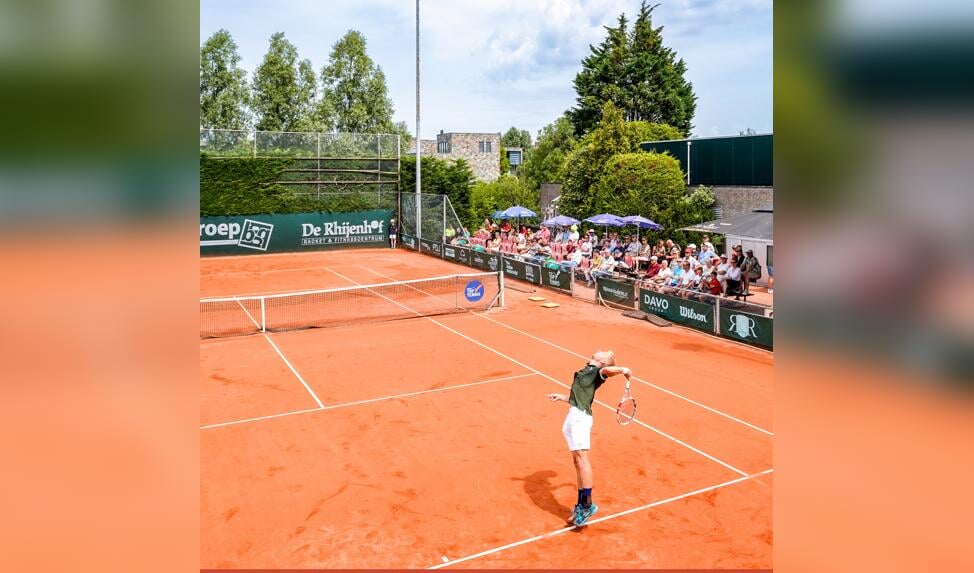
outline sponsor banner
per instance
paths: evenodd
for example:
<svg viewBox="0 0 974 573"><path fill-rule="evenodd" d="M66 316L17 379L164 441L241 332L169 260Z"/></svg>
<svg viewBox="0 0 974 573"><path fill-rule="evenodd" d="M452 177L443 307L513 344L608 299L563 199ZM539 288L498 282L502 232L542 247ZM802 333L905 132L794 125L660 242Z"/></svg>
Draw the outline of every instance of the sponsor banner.
<svg viewBox="0 0 974 573"><path fill-rule="evenodd" d="M486 252L472 251L471 254L471 266L483 270L487 268L487 264L486 259L488 255Z"/></svg>
<svg viewBox="0 0 974 573"><path fill-rule="evenodd" d="M535 284L540 284L540 266L535 264L528 263L512 258L503 257L502 260L504 274L509 277L534 283Z"/></svg>
<svg viewBox="0 0 974 573"><path fill-rule="evenodd" d="M471 249L463 247L452 247L456 250L457 256L456 260L461 263L468 266L473 266L471 260Z"/></svg>
<svg viewBox="0 0 974 573"><path fill-rule="evenodd" d="M635 289L634 285L627 282L614 280L603 278L597 278L597 285L598 295L606 302L629 307L633 307L635 303Z"/></svg>
<svg viewBox="0 0 974 573"><path fill-rule="evenodd" d="M539 272L541 273L541 285L571 293L572 270L565 271L560 269L555 269L541 268Z"/></svg>
<svg viewBox="0 0 974 573"><path fill-rule="evenodd" d="M400 239L403 245L408 248L412 250L418 250L418 242L416 238L412 236L406 235L400 235Z"/></svg>
<svg viewBox="0 0 974 573"><path fill-rule="evenodd" d="M485 270L491 272L497 272L501 270L501 266L500 262L501 258L499 255L493 254L485 254L486 265Z"/></svg>
<svg viewBox="0 0 974 573"><path fill-rule="evenodd" d="M773 319L765 316L741 312L722 306L720 313L720 335L750 344L769 348L773 348Z"/></svg>
<svg viewBox="0 0 974 573"><path fill-rule="evenodd" d="M200 218L200 255L256 254L272 252L286 252L348 247L385 247L389 245L389 223L392 216L392 210L372 210L341 213L314 212L306 213Z"/></svg>
<svg viewBox="0 0 974 573"><path fill-rule="evenodd" d="M660 316L672 322L688 326L713 333L715 331L714 306L696 301L683 299L675 296L665 295L651 290L639 289L639 310Z"/></svg>
<svg viewBox="0 0 974 573"><path fill-rule="evenodd" d="M443 246L443 258L453 261L457 261L458 257L457 247L445 244Z"/></svg>
<svg viewBox="0 0 974 573"><path fill-rule="evenodd" d="M420 239L420 252L438 257L442 257L442 245L441 243L428 240L424 239Z"/></svg>

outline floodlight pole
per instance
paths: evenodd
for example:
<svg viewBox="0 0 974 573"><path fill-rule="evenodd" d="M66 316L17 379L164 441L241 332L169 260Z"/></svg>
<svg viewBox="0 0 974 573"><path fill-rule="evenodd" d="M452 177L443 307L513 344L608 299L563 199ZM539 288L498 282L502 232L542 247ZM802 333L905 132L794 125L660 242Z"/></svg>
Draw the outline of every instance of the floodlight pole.
<svg viewBox="0 0 974 573"><path fill-rule="evenodd" d="M417 238L422 238L421 221L421 149L420 126L420 18L420 1L416 0L416 134L415 138L416 146L416 166L415 170L416 174L415 189L416 213L416 232Z"/></svg>

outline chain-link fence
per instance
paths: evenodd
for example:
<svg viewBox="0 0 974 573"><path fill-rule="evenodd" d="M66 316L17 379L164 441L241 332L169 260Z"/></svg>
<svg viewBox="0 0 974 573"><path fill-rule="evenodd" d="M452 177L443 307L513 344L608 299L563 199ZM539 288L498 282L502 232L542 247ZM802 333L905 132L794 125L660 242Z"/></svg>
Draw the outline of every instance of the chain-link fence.
<svg viewBox="0 0 974 573"><path fill-rule="evenodd" d="M419 200L421 224L417 233L417 195L413 193L402 193L400 207L400 228L402 233L408 235L439 242L449 242L455 235L465 233L465 229L458 217L448 197L444 195L420 194Z"/></svg>
<svg viewBox="0 0 974 573"><path fill-rule="evenodd" d="M363 159L399 161L400 156L400 136L393 134L365 134L297 132L273 132L249 130L229 130L200 128L200 151L212 157L281 157L304 158L327 158L343 160Z"/></svg>

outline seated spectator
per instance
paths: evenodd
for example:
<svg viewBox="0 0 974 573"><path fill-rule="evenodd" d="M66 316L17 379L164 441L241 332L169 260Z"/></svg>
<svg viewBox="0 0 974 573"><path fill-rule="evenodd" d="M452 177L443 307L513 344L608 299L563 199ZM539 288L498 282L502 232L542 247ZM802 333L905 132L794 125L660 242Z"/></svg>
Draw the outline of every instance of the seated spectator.
<svg viewBox="0 0 974 573"><path fill-rule="evenodd" d="M640 254L642 244L638 241L631 237L627 237L627 241L625 247L625 252L634 257L638 257Z"/></svg>
<svg viewBox="0 0 974 573"><path fill-rule="evenodd" d="M727 255L719 255L719 261L716 267L717 276L719 281L721 282L722 290L726 291L727 287L726 282L727 275L727 271L729 267L727 260Z"/></svg>
<svg viewBox="0 0 974 573"><path fill-rule="evenodd" d="M725 292L727 296L734 295L736 300L740 300L740 296L742 293L741 285L742 279L742 270L736 258L728 265L726 281L727 285Z"/></svg>
<svg viewBox="0 0 974 573"><path fill-rule="evenodd" d="M657 256L658 260L662 261L666 256L667 250L662 239L661 239L656 242L652 249L651 254Z"/></svg>
<svg viewBox="0 0 974 573"><path fill-rule="evenodd" d="M651 279L657 275L661 271L663 267L658 261L658 257L652 255L649 259L649 264L646 272L644 275L644 279Z"/></svg>
<svg viewBox="0 0 974 573"><path fill-rule="evenodd" d="M561 267L563 270L567 270L578 267L580 266L583 259L583 257L580 250L576 249L571 253L570 252L569 257L561 262Z"/></svg>
<svg viewBox="0 0 974 573"><path fill-rule="evenodd" d="M678 288L682 280L684 275L687 271L682 262L673 261L670 265L670 269L672 270L672 275L671 277L664 286L663 292L667 294L676 294Z"/></svg>
<svg viewBox="0 0 974 573"><path fill-rule="evenodd" d="M488 241L486 245L487 249L493 252L497 251L499 249L501 242L501 236L499 232L494 232L492 238Z"/></svg>
<svg viewBox="0 0 974 573"><path fill-rule="evenodd" d="M638 246L638 251L637 255L640 257L644 257L648 260L651 255L652 257L652 248L648 241L647 237L641 237L639 245Z"/></svg>
<svg viewBox="0 0 974 573"><path fill-rule="evenodd" d="M663 264L659 264L659 271L649 279L648 286L654 290L661 291L663 287L670 283L673 278L673 272L668 265Z"/></svg>
<svg viewBox="0 0 974 573"><path fill-rule="evenodd" d="M572 225L570 229L569 240L572 241L577 241L579 240L579 236L578 227L577 225Z"/></svg>
<svg viewBox="0 0 974 573"><path fill-rule="evenodd" d="M714 245L710 241L709 235L703 235L701 243L701 251L706 249L716 254L716 249Z"/></svg>
<svg viewBox="0 0 974 573"><path fill-rule="evenodd" d="M676 248L675 246L670 249L669 255L666 258L668 262L672 266L673 262L680 259L680 253L677 246Z"/></svg>
<svg viewBox="0 0 974 573"><path fill-rule="evenodd" d="M684 261L683 266L683 272L679 284L679 296L685 299L689 298L691 292L697 289L700 281L701 273L691 269L691 265L689 261Z"/></svg>
<svg viewBox="0 0 974 573"><path fill-rule="evenodd" d="M581 253L583 257L589 258L593 257L594 247L593 243L588 240L583 240L579 242L578 249Z"/></svg>
<svg viewBox="0 0 974 573"><path fill-rule="evenodd" d="M709 278L711 272L716 272L716 266L714 258L708 258L702 265L703 272L706 279L710 279Z"/></svg>
<svg viewBox="0 0 974 573"><path fill-rule="evenodd" d="M698 260L702 263L706 264L708 262L717 258L716 254L713 250L709 243L702 244L701 250L698 256Z"/></svg>
<svg viewBox="0 0 974 573"><path fill-rule="evenodd" d="M722 294L722 286L720 281L718 278L718 274L716 270L711 272L710 276L705 283L708 291L711 295L718 296Z"/></svg>
<svg viewBox="0 0 974 573"><path fill-rule="evenodd" d="M611 278L614 274L617 263L609 251L602 251L602 257L597 266L593 267L590 274L588 286L593 286L596 279L602 277L607 278Z"/></svg>
<svg viewBox="0 0 974 573"><path fill-rule="evenodd" d="M615 246L610 248L610 251L615 259L620 260L622 259L626 252L626 245L620 240Z"/></svg>

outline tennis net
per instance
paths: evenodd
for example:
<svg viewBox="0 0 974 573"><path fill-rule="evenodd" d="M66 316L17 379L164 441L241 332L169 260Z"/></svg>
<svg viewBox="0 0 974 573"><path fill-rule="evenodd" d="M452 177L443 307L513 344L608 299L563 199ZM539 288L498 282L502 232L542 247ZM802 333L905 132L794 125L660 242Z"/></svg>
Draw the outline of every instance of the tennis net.
<svg viewBox="0 0 974 573"><path fill-rule="evenodd" d="M200 300L200 338L209 338L247 335L261 332L359 324L475 310L485 310L497 305L503 305L503 278L499 272L462 274L413 280L319 290L245 297L204 298Z"/></svg>

